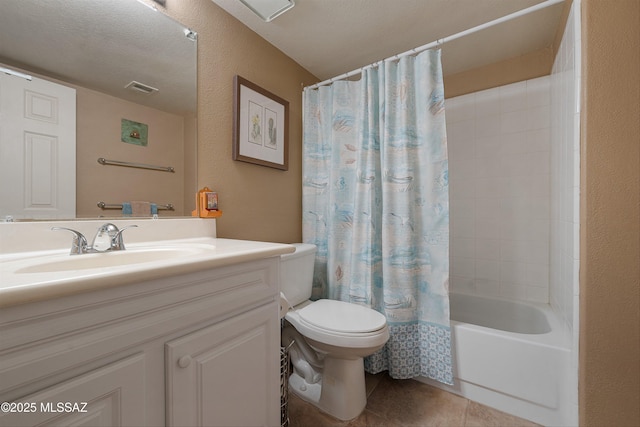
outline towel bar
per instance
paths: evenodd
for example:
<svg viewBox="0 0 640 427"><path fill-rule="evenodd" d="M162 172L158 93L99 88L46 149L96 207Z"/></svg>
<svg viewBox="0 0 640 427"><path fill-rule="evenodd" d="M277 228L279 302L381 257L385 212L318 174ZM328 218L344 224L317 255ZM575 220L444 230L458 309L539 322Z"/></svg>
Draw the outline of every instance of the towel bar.
<svg viewBox="0 0 640 427"><path fill-rule="evenodd" d="M139 163L134 163L122 161L112 160L108 160L102 157L97 160L99 164L106 165L112 165L129 167L136 168L155 170L169 172L175 173L175 169L170 166L158 166Z"/></svg>
<svg viewBox="0 0 640 427"><path fill-rule="evenodd" d="M96 205L102 209L122 209L124 205L120 204L106 204L106 203L101 201L101 202L96 203L98 204ZM174 206L171 204L165 204L163 205L157 204L157 209L162 210L174 210Z"/></svg>

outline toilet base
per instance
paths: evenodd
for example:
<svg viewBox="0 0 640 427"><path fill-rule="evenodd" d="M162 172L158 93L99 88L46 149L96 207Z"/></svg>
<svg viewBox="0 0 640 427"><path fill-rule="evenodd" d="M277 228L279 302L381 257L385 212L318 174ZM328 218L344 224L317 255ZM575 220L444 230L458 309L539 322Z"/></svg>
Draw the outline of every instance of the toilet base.
<svg viewBox="0 0 640 427"><path fill-rule="evenodd" d="M314 384L309 384L298 374L292 373L289 379L289 389L296 395L332 416L341 420L350 420L360 415L366 406L366 391L363 358L345 359L339 359L327 355L324 360L323 372L321 381Z"/></svg>

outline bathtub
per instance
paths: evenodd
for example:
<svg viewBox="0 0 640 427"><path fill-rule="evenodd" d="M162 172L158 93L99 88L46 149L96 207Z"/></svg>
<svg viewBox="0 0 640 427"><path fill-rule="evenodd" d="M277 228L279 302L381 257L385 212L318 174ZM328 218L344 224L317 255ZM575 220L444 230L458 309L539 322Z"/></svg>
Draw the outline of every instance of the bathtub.
<svg viewBox="0 0 640 427"><path fill-rule="evenodd" d="M419 380L465 397L469 399L528 420L545 425L568 425L571 419L572 395L568 388L570 352L563 327L549 305L524 303L460 294L450 294L452 342L455 381L452 387L424 378Z"/></svg>

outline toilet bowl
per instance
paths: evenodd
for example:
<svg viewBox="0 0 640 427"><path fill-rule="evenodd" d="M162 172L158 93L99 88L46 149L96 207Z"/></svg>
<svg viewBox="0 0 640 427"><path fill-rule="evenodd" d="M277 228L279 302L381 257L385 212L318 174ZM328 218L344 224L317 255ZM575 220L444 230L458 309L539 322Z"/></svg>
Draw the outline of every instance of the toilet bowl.
<svg viewBox="0 0 640 427"><path fill-rule="evenodd" d="M366 405L366 395L363 358L381 349L390 337L385 316L367 307L345 302L325 299L310 302L316 246L308 244L295 244L297 250L292 254L283 255L281 266L281 283L283 314L286 321L282 333L282 345L290 348L293 371L289 379L290 391L327 413L341 420L349 420L358 416Z"/></svg>

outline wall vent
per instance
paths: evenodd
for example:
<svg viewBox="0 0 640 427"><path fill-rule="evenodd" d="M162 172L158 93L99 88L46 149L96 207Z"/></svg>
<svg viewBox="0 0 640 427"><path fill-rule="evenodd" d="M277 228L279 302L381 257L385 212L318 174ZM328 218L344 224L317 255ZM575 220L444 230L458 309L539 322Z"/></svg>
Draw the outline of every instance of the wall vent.
<svg viewBox="0 0 640 427"><path fill-rule="evenodd" d="M131 82L125 86L125 88L136 91L146 94L150 94L156 92L158 92L158 89L141 83L136 81Z"/></svg>

